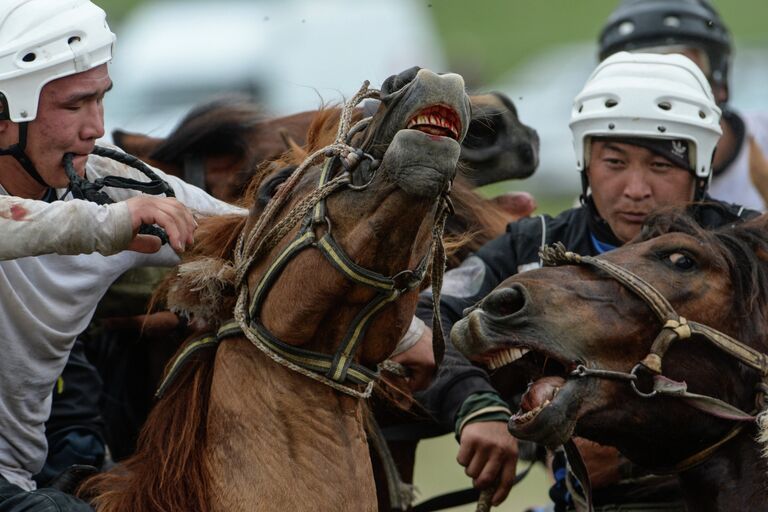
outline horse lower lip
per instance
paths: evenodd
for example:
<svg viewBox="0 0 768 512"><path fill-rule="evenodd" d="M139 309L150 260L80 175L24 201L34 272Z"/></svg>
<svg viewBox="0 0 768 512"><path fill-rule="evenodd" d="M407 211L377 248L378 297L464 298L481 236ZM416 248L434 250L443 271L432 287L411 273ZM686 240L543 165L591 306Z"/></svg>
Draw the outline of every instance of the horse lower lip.
<svg viewBox="0 0 768 512"><path fill-rule="evenodd" d="M442 136L451 138L457 140L456 134L451 130L443 127L430 125L417 125L410 128L420 131L429 135Z"/></svg>

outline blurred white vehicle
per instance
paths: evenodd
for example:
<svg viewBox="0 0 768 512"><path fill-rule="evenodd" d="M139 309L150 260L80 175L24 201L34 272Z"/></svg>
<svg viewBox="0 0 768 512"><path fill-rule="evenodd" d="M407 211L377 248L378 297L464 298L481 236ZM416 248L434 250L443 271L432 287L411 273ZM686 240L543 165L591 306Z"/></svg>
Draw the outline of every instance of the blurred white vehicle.
<svg viewBox="0 0 768 512"><path fill-rule="evenodd" d="M577 196L581 189L568 123L573 99L580 90L597 64L597 50L594 42L566 45L538 54L500 80L492 89L505 93L514 101L521 119L538 131L540 139L540 164L535 174L525 182L528 189L536 193ZM730 81L730 103L736 111L755 111L768 112L768 95L765 91L765 85L768 81L768 50L764 47L741 47L737 41Z"/></svg>
<svg viewBox="0 0 768 512"><path fill-rule="evenodd" d="M410 0L390 0L378 2L343 0L173 1L143 3L116 32L119 37L110 71L115 85L105 101L107 133L116 128L164 136L191 107L212 98L234 93L243 94L264 105L266 113L281 115L320 107L324 103L338 102L353 95L366 78L377 88L385 78L414 65L445 71L445 61L431 18L423 3Z"/></svg>

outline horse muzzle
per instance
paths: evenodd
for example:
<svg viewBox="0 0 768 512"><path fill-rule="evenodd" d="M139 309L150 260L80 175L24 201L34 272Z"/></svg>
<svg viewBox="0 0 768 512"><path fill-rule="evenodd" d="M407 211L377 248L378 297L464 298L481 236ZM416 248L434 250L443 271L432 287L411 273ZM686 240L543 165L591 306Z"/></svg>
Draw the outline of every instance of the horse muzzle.
<svg viewBox="0 0 768 512"><path fill-rule="evenodd" d="M405 129L396 133L383 158L380 171L403 190L407 193L414 196L435 198L448 189L450 181L454 178L461 148L458 142L448 137L433 135L414 130Z"/></svg>

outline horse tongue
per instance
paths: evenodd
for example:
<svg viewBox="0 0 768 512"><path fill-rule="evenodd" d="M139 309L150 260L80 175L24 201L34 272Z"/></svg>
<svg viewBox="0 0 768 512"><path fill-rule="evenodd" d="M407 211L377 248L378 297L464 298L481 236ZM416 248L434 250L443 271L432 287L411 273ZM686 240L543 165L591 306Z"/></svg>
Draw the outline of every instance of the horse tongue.
<svg viewBox="0 0 768 512"><path fill-rule="evenodd" d="M522 398L520 407L523 412L527 412L535 409L543 405L547 401L552 401L560 388L565 384L565 380L561 377L557 376L549 376L537 380L531 383Z"/></svg>

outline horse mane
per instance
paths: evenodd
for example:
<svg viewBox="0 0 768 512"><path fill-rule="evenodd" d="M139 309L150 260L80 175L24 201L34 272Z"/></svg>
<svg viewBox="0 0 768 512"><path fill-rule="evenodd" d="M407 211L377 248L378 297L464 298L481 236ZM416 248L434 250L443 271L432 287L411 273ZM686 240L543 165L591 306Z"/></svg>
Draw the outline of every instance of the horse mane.
<svg viewBox="0 0 768 512"><path fill-rule="evenodd" d="M180 510L208 512L208 467L203 455L206 436L207 415L214 364L215 350L198 351L180 370L176 379L152 409L139 435L136 453L111 471L98 474L86 480L77 491L78 495L88 500L101 512L129 511L134 512L150 512Z"/></svg>
<svg viewBox="0 0 768 512"><path fill-rule="evenodd" d="M450 195L456 213L449 217L446 222L444 240L447 258L447 269L455 268L472 253L480 249L484 244L501 235L505 231L507 225L514 219L495 202L483 199L458 171Z"/></svg>

